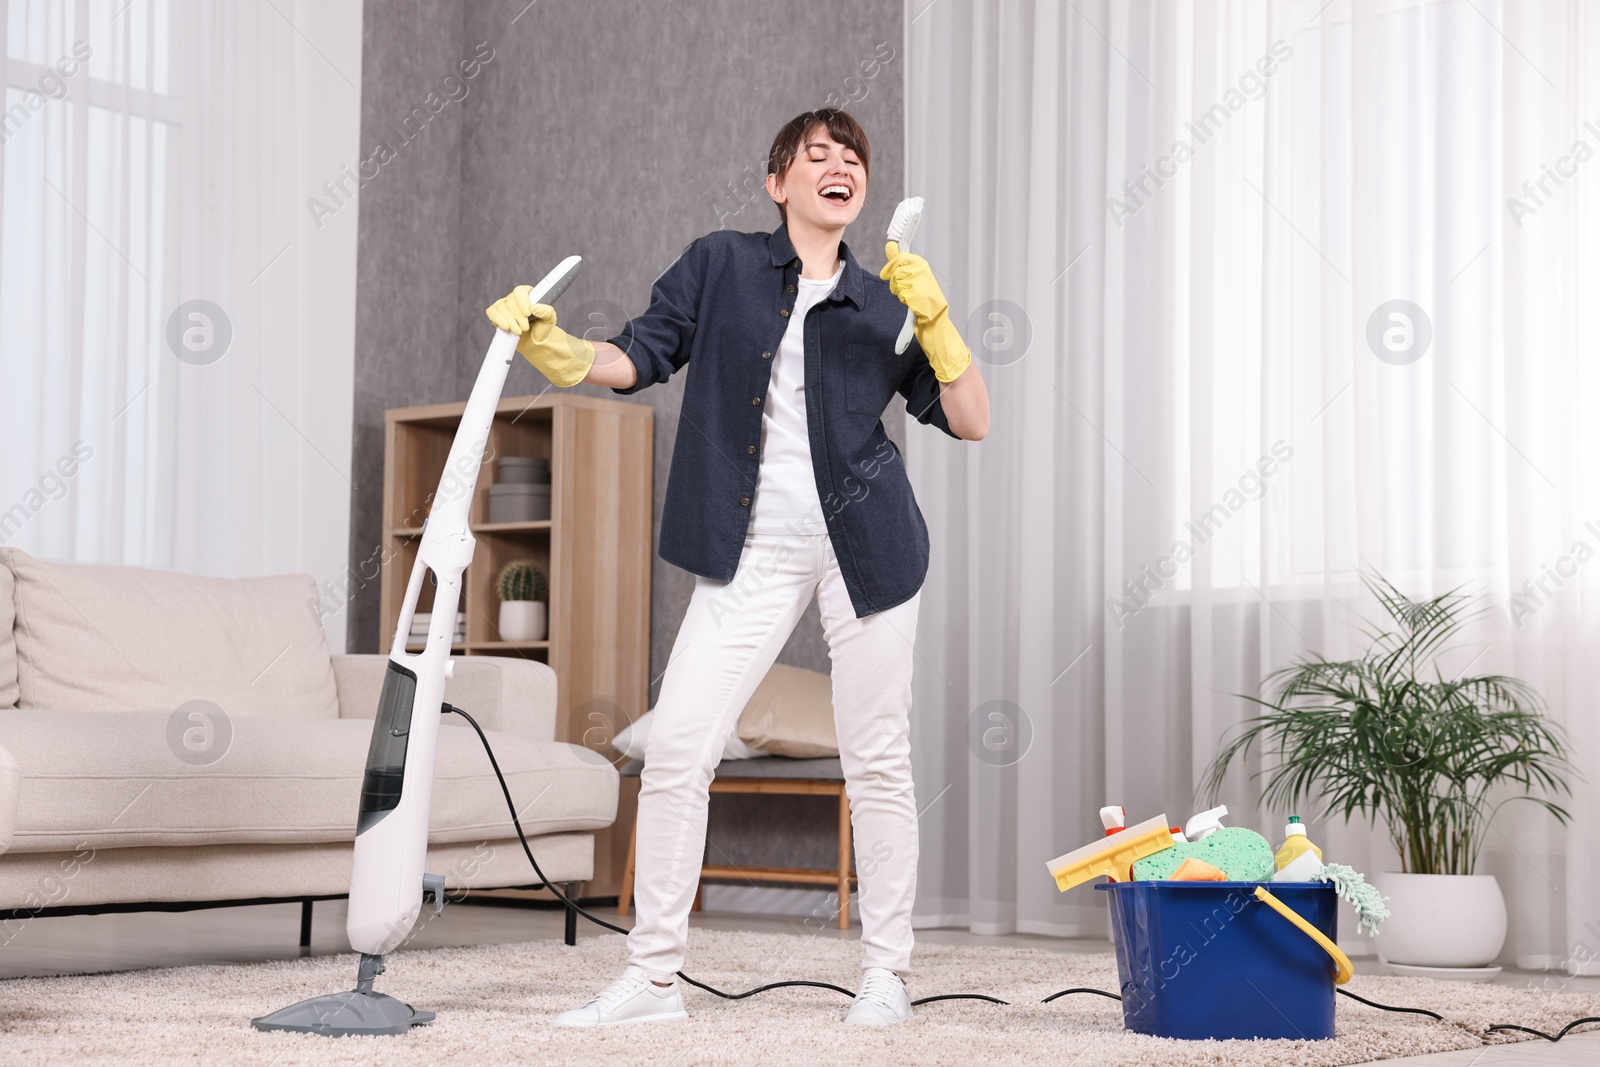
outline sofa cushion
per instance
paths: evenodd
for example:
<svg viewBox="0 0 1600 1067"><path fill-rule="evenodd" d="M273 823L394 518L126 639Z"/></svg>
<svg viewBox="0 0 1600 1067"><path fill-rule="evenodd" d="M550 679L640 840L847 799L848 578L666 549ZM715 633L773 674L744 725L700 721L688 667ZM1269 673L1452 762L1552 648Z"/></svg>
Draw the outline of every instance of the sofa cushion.
<svg viewBox="0 0 1600 1067"><path fill-rule="evenodd" d="M15 707L19 698L16 645L13 632L14 624L14 582L7 560L0 558L0 708Z"/></svg>
<svg viewBox="0 0 1600 1067"><path fill-rule="evenodd" d="M98 850L92 853L31 853L8 855L0 862L0 907L34 911L54 900L67 906L178 901L201 902L342 895L349 891L354 848L348 843L341 845L266 846L260 845L210 846L200 850L155 847ZM537 880L518 842L514 840L429 845L422 870L444 875L449 889L527 886ZM530 841L541 868L556 884L593 878L595 838L587 832L545 835ZM242 1062L206 1059L194 1055L194 1062ZM418 928L430 920L426 912ZM372 1062L393 1062L385 1056ZM237 948L221 951L236 956ZM284 1064L308 1061L283 1059Z"/></svg>
<svg viewBox="0 0 1600 1067"><path fill-rule="evenodd" d="M740 739L753 748L775 755L799 758L820 758L840 755L833 715L830 675L782 664L774 664L753 694L739 718L736 729Z"/></svg>
<svg viewBox="0 0 1600 1067"><path fill-rule="evenodd" d="M217 901L340 895L349 892L354 848L347 842L342 845L224 845L195 850L157 847L105 849L89 852L8 854L0 862L0 907L34 911L53 902L64 906L179 901ZM430 844L422 869L444 875L449 889L525 886L538 880L514 837L508 841ZM542 870L556 883L591 880L596 841L588 832L543 835L529 841ZM193 1062L240 1062L206 1059L195 1055ZM283 1059L284 1064L308 1061Z"/></svg>
<svg viewBox="0 0 1600 1067"><path fill-rule="evenodd" d="M21 792L11 852L165 845L337 843L353 840L372 720L236 718L215 725L216 752L201 763L174 738L167 713L0 710L0 746L10 750L22 772ZM528 835L603 828L615 820L618 773L601 755L578 746L487 731ZM430 839L434 843L495 841L516 837L500 788L475 732L449 717L440 728L431 808Z"/></svg>
<svg viewBox="0 0 1600 1067"><path fill-rule="evenodd" d="M140 710L170 712L192 699L210 701L234 717L338 718L339 708L329 649L316 608L319 601L314 580L308 574L240 579L202 577L131 567L43 562L16 550L3 550L14 576L19 692L18 707L68 711Z"/></svg>

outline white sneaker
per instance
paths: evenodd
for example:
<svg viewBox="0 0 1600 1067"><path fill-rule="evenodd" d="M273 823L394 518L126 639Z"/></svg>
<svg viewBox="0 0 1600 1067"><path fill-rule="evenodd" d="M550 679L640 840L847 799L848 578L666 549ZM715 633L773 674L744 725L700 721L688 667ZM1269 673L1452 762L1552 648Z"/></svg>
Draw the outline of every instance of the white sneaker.
<svg viewBox="0 0 1600 1067"><path fill-rule="evenodd" d="M623 972L623 976L583 1006L557 1015L552 1025L563 1027L587 1027L634 1023L675 1021L688 1018L677 981L666 987L655 986L638 966L629 965Z"/></svg>
<svg viewBox="0 0 1600 1067"><path fill-rule="evenodd" d="M845 1019L847 1023L875 1026L885 1026L904 1022L913 1017L913 1009L903 980L894 971L884 968L874 967L865 969L862 985Z"/></svg>

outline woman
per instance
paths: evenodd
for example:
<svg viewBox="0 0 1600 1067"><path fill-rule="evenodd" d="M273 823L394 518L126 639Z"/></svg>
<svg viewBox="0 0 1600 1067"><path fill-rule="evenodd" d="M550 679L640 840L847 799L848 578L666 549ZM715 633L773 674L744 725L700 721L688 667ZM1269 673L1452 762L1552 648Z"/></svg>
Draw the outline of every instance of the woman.
<svg viewBox="0 0 1600 1067"><path fill-rule="evenodd" d="M857 852L865 974L846 1021L875 1025L902 1022L912 1015L903 977L909 973L918 839L908 733L918 594L928 566L928 536L900 455L879 420L896 392L905 397L909 413L955 437L980 440L988 426L987 392L926 261L888 244L889 261L878 279L859 268L841 236L865 203L871 154L866 136L850 114L828 108L799 115L780 130L769 153L767 188L783 220L772 234L717 231L696 239L654 283L650 307L609 341L594 343L560 331L553 308L529 303L525 285L487 310L496 326L523 335L518 350L560 387L586 382L629 394L689 368L660 530L660 557L698 575L663 681L642 775L636 834L636 923L628 939L629 961L621 979L555 1023L577 1027L686 1017L675 974L683 964L690 909L703 857L709 786L728 734L814 595L829 646L835 718ZM916 340L900 355L893 350L909 306L916 314Z"/></svg>

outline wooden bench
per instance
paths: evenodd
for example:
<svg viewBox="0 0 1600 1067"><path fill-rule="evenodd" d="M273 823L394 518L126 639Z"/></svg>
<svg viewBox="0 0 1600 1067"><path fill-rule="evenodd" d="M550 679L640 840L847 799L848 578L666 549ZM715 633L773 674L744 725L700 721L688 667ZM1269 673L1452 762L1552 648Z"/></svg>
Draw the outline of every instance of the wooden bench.
<svg viewBox="0 0 1600 1067"><path fill-rule="evenodd" d="M853 848L849 806L841 763L837 757L817 759L764 758L724 761L717 766L710 790L712 794L822 795L837 797L838 869L756 867L702 864L701 881L756 881L834 886L839 901L838 928L847 930L850 924L850 895L856 878L852 871ZM637 841L631 838L619 896L619 914L626 915L631 902ZM642 761L630 760L619 769L622 775L637 778L643 767ZM697 888L695 907L698 911L701 897Z"/></svg>

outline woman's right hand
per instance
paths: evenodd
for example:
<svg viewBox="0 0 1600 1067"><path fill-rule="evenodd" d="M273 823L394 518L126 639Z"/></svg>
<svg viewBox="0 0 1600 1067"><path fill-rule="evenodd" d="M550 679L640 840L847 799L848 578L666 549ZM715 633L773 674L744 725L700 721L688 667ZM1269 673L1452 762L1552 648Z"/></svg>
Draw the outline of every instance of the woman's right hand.
<svg viewBox="0 0 1600 1067"><path fill-rule="evenodd" d="M554 384L561 387L570 387L584 380L596 360L593 342L569 334L558 326L555 309L549 304L536 304L531 301L532 286L522 285L486 309L486 314L497 328L520 336L518 351Z"/></svg>

